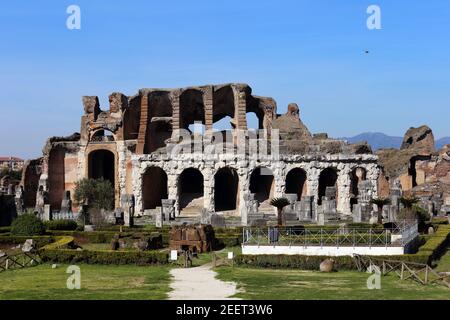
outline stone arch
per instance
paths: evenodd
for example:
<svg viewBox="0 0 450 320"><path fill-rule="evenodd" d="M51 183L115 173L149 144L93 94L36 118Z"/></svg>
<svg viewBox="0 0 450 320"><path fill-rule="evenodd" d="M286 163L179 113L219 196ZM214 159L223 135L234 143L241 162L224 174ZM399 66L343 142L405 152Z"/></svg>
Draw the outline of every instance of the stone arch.
<svg viewBox="0 0 450 320"><path fill-rule="evenodd" d="M203 175L200 170L193 168L186 168L180 175L178 179L178 187L179 207L181 213L194 213L196 214L201 213L201 210L204 206L204 179Z"/></svg>
<svg viewBox="0 0 450 320"><path fill-rule="evenodd" d="M319 176L318 205L322 205L322 199L325 195L326 189L328 187L336 187L336 202L338 198L337 191L337 186L338 174L337 169L333 168L329 167L331 168L326 168L321 172Z"/></svg>
<svg viewBox="0 0 450 320"><path fill-rule="evenodd" d="M307 175L306 171L301 168L294 168L290 170L286 176L285 191L286 194L297 194L298 198L299 201L303 195L304 197L307 193Z"/></svg>
<svg viewBox="0 0 450 320"><path fill-rule="evenodd" d="M275 181L273 173L271 170L265 167L256 167L252 172L250 178L250 192L255 194L255 199L259 201L260 203L264 203L268 204L271 198L273 198L275 190Z"/></svg>
<svg viewBox="0 0 450 320"><path fill-rule="evenodd" d="M143 175L142 180L142 196L143 210L150 209L154 209L157 207L161 206L161 199L168 199L168 180L166 172L162 168L153 166L147 168Z"/></svg>
<svg viewBox="0 0 450 320"><path fill-rule="evenodd" d="M235 210L238 208L239 196L239 179L237 171L235 169L228 167L223 167L217 171L214 177L214 195L215 211L222 211Z"/></svg>

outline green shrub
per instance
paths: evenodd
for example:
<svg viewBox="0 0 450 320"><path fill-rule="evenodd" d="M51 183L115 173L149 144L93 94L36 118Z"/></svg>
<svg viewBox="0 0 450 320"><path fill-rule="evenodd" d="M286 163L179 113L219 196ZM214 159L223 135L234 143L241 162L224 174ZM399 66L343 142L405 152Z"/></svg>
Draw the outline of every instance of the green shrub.
<svg viewBox="0 0 450 320"><path fill-rule="evenodd" d="M230 235L232 236L225 235L217 236L216 234L214 245L213 247L216 249L221 249L227 247L234 247L240 245L242 241L241 242L241 237Z"/></svg>
<svg viewBox="0 0 450 320"><path fill-rule="evenodd" d="M45 232L45 227L42 221L37 217L33 214L24 214L19 216L12 222L11 227L11 234L14 235L32 236L35 235L43 235Z"/></svg>
<svg viewBox="0 0 450 320"><path fill-rule="evenodd" d="M84 250L80 251L63 249L64 250L40 250L40 256L44 262L65 263L71 264L76 263L118 265L130 264L141 265L164 264L168 264L168 254L163 252L153 251L114 251L110 250L96 251L90 251Z"/></svg>
<svg viewBox="0 0 450 320"><path fill-rule="evenodd" d="M47 230L65 230L72 231L77 229L78 225L76 221L70 220L53 220L49 221L46 221L44 224Z"/></svg>

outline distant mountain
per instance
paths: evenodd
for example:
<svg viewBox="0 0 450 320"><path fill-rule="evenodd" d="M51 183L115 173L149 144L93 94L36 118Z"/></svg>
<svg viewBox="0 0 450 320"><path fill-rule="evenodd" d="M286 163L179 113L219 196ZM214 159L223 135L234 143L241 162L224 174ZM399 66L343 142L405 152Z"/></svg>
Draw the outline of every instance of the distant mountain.
<svg viewBox="0 0 450 320"><path fill-rule="evenodd" d="M374 151L384 148L400 148L404 137L389 136L383 133L377 132L365 132L367 133L362 133L353 137L349 137L339 138L346 140L350 143L354 143L358 142L367 141ZM437 149L441 149L445 145L450 143L450 137L444 137L436 140L435 144Z"/></svg>
<svg viewBox="0 0 450 320"><path fill-rule="evenodd" d="M350 143L354 143L358 142L367 141L374 151L383 148L400 148L402 143L403 139L402 137L391 136L378 132L366 132L368 133L363 133L353 137L348 137L340 138L346 140Z"/></svg>
<svg viewBox="0 0 450 320"><path fill-rule="evenodd" d="M440 149L447 144L450 144L450 137L445 137L441 138L437 140L436 139L435 145L436 143L436 148L439 149Z"/></svg>

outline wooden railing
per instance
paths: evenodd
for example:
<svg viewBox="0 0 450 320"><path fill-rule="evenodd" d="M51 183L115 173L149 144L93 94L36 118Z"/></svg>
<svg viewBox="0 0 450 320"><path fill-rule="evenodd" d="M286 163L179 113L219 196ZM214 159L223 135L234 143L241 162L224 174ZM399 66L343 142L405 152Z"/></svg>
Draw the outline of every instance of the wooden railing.
<svg viewBox="0 0 450 320"><path fill-rule="evenodd" d="M356 265L359 271L364 272L368 270L372 270L376 267L379 268L381 275L385 276L390 273L394 273L402 280L412 279L423 285L434 283L442 284L450 288L449 277L448 275L441 275L434 270L428 265L419 263L380 259L377 258L359 255L354 255L353 257Z"/></svg>
<svg viewBox="0 0 450 320"><path fill-rule="evenodd" d="M35 266L41 263L42 261L38 253L36 252L23 252L21 253L13 254L9 255L7 254L1 257L0 258L0 272L8 270L17 269L28 267Z"/></svg>

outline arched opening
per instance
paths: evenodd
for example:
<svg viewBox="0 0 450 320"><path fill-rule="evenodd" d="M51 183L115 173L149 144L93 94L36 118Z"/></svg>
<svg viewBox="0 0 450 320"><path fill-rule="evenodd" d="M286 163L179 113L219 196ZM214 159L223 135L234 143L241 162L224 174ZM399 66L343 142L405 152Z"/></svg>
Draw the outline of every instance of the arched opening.
<svg viewBox="0 0 450 320"><path fill-rule="evenodd" d="M239 179L236 170L226 167L220 169L215 175L215 193L214 197L215 201L215 211L221 211L236 210L238 201L238 187Z"/></svg>
<svg viewBox="0 0 450 320"><path fill-rule="evenodd" d="M271 169L258 167L258 168L254 169L251 175L250 180L250 192L255 194L255 199L259 201L261 205L264 204L269 205L270 200L273 196L274 192L274 177Z"/></svg>
<svg viewBox="0 0 450 320"><path fill-rule="evenodd" d="M223 137L225 137L227 131L232 131L236 125L234 121L235 115L235 103L234 94L233 90L231 86L224 86L214 92L213 101L213 129L222 132Z"/></svg>
<svg viewBox="0 0 450 320"><path fill-rule="evenodd" d="M102 179L110 181L113 187L115 187L115 157L113 152L106 150L97 150L91 152L88 157L88 177L94 179Z"/></svg>
<svg viewBox="0 0 450 320"><path fill-rule="evenodd" d="M49 157L48 172L49 199L50 207L51 205L52 210L60 210L63 197L65 189L65 150L57 148L50 151Z"/></svg>
<svg viewBox="0 0 450 320"><path fill-rule="evenodd" d="M199 122L205 124L205 109L202 92L194 89L189 89L185 91L180 95L180 129L184 129L189 130L190 125L194 124L195 122Z"/></svg>
<svg viewBox="0 0 450 320"><path fill-rule="evenodd" d="M172 137L172 107L168 91L156 91L150 93L148 98L149 108L148 127L146 135L146 144L144 148L144 153L151 153L166 146L166 141Z"/></svg>
<svg viewBox="0 0 450 320"><path fill-rule="evenodd" d="M154 209L161 206L161 199L168 199L167 175L164 170L158 167L151 167L146 170L143 176L143 184L142 188L143 196L143 209Z"/></svg>
<svg viewBox="0 0 450 320"><path fill-rule="evenodd" d="M97 131L92 135L91 140L91 142L110 142L115 141L113 133L111 131L103 129Z"/></svg>
<svg viewBox="0 0 450 320"><path fill-rule="evenodd" d="M247 127L250 131L250 129L254 130L263 129L263 115L260 114L258 117L257 113L252 111L253 112L248 112L246 113L247 123Z"/></svg>
<svg viewBox="0 0 450 320"><path fill-rule="evenodd" d="M202 173L197 169L192 168L188 168L183 171L180 176L178 183L180 211L184 214L199 214L204 206L204 181Z"/></svg>
<svg viewBox="0 0 450 320"><path fill-rule="evenodd" d="M322 198L326 196L326 191L327 187L336 187L337 183L337 177L338 179L337 171L333 168L325 168L321 173L319 179L319 190L318 205L322 205ZM337 190L335 196L337 200Z"/></svg>
<svg viewBox="0 0 450 320"><path fill-rule="evenodd" d="M359 167L354 169L353 169L351 173L350 172L351 189L351 193L350 204L352 209L353 209L353 205L358 203L359 189L359 183L362 181L366 180L366 170L363 168Z"/></svg>
<svg viewBox="0 0 450 320"><path fill-rule="evenodd" d="M307 179L306 173L303 169L299 168L295 168L291 170L290 170L286 177L286 181L285 192L287 194L297 194L298 200L300 200L302 196L306 195L307 193L306 182L306 177Z"/></svg>

